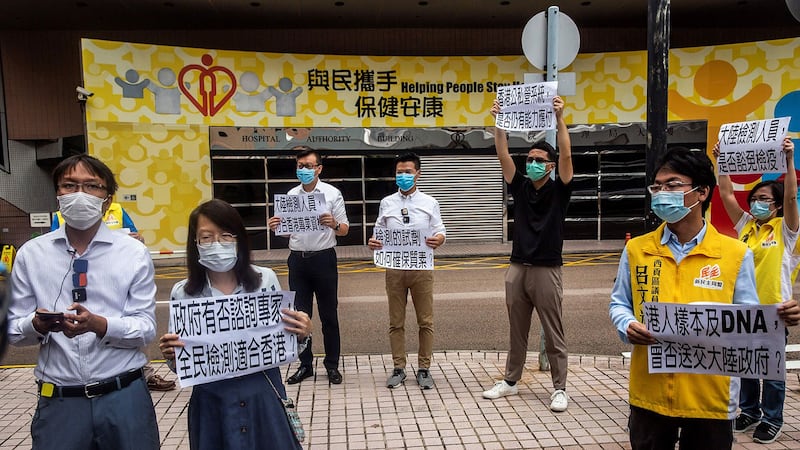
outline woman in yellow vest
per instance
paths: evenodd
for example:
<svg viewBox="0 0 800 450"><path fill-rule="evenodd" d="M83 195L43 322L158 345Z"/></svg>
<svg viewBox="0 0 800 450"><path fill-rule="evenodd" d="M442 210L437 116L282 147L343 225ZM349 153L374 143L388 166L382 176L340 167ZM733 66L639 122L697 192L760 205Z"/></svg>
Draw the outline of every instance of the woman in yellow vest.
<svg viewBox="0 0 800 450"><path fill-rule="evenodd" d="M792 288L800 259L800 255L794 253L800 222L797 199L797 180L793 155L794 145L790 137L784 137L783 150L786 156L787 172L783 183L774 180L762 181L750 190L747 197L749 210L745 211L739 204L734 194L733 185L728 175L719 175L720 196L724 207L739 237L753 252L758 296L761 304L777 304L792 298ZM734 432L744 433L754 428L753 440L760 443L772 443L780 434L783 423L783 409L785 397L785 381L763 380L763 390L758 379L742 379L739 406L741 411L735 421ZM719 142L713 149L715 158L719 156Z"/></svg>

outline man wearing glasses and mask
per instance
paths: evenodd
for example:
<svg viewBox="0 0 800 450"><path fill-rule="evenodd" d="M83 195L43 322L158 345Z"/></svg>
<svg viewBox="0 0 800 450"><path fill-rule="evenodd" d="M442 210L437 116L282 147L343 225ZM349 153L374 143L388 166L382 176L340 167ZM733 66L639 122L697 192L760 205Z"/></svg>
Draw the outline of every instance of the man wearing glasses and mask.
<svg viewBox="0 0 800 450"><path fill-rule="evenodd" d="M34 373L37 380L38 403L31 427L33 449L87 448L108 449L159 449L159 435L152 401L141 369L149 361L143 350L155 337L155 298L154 267L147 248L137 240L111 230L101 220L117 187L113 174L105 164L91 156L80 154L65 159L53 171L53 180L65 226L29 241L19 249L11 276L9 323L9 340L14 345L40 345L39 357Z"/></svg>
<svg viewBox="0 0 800 450"><path fill-rule="evenodd" d="M655 295L659 302L680 303L707 302L755 305L759 303L755 282L753 253L744 243L720 233L704 219L716 182L713 165L705 153L677 147L667 151L657 163L654 184L648 187L653 212L665 222L654 231L630 240L622 253L609 309L611 319L621 339L634 345L630 364L629 393L630 412L629 437L633 449L672 448L680 441L680 448L731 449L733 441L733 420L736 415L739 379L735 377L689 373L648 373L648 346L657 342L643 323L643 295L648 302ZM778 306L778 313L788 325L796 325L800 316L796 300L789 300ZM711 286L698 280L709 267L713 268L715 284Z"/></svg>
<svg viewBox="0 0 800 450"><path fill-rule="evenodd" d="M389 312L389 335L394 367L386 383L387 388L396 388L405 382L407 358L405 340L405 321L409 292L415 309L418 330L418 367L416 379L421 389L428 390L435 386L430 371L432 356L434 335L433 320L433 293L434 279L433 270L404 270L387 268L385 272L385 281ZM406 229L429 230L430 234L425 240L425 245L433 249L440 247L446 241L446 229L442 220L438 201L433 197L422 192L417 185L421 172L421 159L416 153L403 153L395 159L395 181L399 191L384 197L381 201L378 215L374 226L392 229ZM368 247L373 251L383 249L383 243L374 236L368 240Z"/></svg>
<svg viewBox="0 0 800 450"><path fill-rule="evenodd" d="M303 146L294 148L297 166L296 175L301 184L289 190L288 195L323 193L329 212L320 216L321 225L325 227L325 231L306 233L292 233L289 239L290 255L287 262L289 273L288 278L290 290L295 291L296 308L313 318L313 297L316 295L325 348L324 366L331 384L342 384L342 375L338 369L340 354L340 333L338 319L338 281L337 258L335 250L337 236L346 236L349 230L349 222L346 214L343 196L338 189L318 179L323 168L319 153L311 148ZM312 361L313 357L311 339L300 357L300 365L296 372L286 380L288 384L296 384L314 375ZM270 229L274 232L280 224L281 218L273 215L268 222Z"/></svg>
<svg viewBox="0 0 800 450"><path fill-rule="evenodd" d="M547 142L536 142L527 154L525 175L518 171L510 155L505 130L495 128L495 141L496 151L508 189L514 199L514 227L511 263L505 277L506 302L510 326L509 345L504 378L482 394L484 398L491 399L518 394L517 382L521 379L526 357L529 331L533 312L537 312L544 332L546 353L550 364L553 387L550 409L556 412L566 411L568 404L566 389L567 365L567 351L562 320L562 269L563 225L572 190L573 167L571 157L571 142L563 117L564 101L557 95L552 101L557 123L557 140L558 152ZM490 111L495 117L500 109L496 100ZM550 178L557 168L557 177Z"/></svg>

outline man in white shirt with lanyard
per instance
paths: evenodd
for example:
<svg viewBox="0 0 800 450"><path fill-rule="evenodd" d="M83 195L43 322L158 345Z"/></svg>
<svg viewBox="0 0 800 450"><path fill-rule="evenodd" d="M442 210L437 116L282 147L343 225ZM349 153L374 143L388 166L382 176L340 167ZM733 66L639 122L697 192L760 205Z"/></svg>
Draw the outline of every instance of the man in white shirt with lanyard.
<svg viewBox="0 0 800 450"><path fill-rule="evenodd" d="M39 356L34 372L37 382L38 402L31 426L32 449L92 448L113 450L126 449L158 449L160 442L155 412L142 370L148 359L143 350L155 337L155 298L154 267L147 248L137 240L108 228L101 220L117 188L112 172L104 163L89 155L80 154L65 159L54 169L53 176L60 210L65 219L66 226L28 241L18 252L11 276L11 303L9 311L9 340L14 345L40 345Z"/></svg>
<svg viewBox="0 0 800 450"><path fill-rule="evenodd" d="M338 368L340 353L340 335L338 319L338 279L337 258L335 250L337 236L346 236L349 230L349 222L347 218L343 196L338 189L318 179L323 167L318 152L308 147L295 147L297 166L296 174L301 184L289 190L288 195L323 193L329 212L320 215L320 224L327 228L322 232L300 233L291 233L289 242L290 254L287 263L289 271L288 279L290 290L295 291L295 301L297 309L313 317L313 297L316 295L325 348L324 366L331 384L341 384L342 376ZM296 372L286 380L288 384L296 384L313 375L312 359L313 359L311 340L300 356L300 365ZM270 229L274 232L280 224L280 217L272 216L268 222Z"/></svg>
<svg viewBox="0 0 800 450"><path fill-rule="evenodd" d="M415 310L419 332L419 343L417 381L421 389L431 389L434 385L430 372L433 343L433 270L410 270L386 269L385 281L389 307L389 332L394 368L387 381L387 388L395 388L406 380L405 315L408 295L410 291ZM405 229L431 230L431 236L426 239L426 246L435 249L444 244L446 231L441 216L438 202L435 198L420 191L416 185L420 174L420 157L410 152L397 157L395 161L398 191L382 199L378 216L374 226L392 229ZM378 250L383 247L381 242L373 236L368 243L370 249Z"/></svg>

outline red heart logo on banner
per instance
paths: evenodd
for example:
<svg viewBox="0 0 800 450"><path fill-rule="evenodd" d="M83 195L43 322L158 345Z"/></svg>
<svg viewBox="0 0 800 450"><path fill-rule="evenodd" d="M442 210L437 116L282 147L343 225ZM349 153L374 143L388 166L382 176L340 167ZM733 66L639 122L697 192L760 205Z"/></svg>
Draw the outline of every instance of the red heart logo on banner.
<svg viewBox="0 0 800 450"><path fill-rule="evenodd" d="M227 68L220 66L207 67L213 63L213 59L210 55L206 54L201 57L201 61L205 66L194 64L188 65L181 69L179 76L179 88L195 107L205 116L214 116L230 99L234 95L237 85L236 79L233 73ZM197 79L198 81L195 92L190 91L184 78L191 72L197 72ZM223 80L218 79L218 74L224 74L230 83L230 87L227 92L223 95L218 94L217 87Z"/></svg>

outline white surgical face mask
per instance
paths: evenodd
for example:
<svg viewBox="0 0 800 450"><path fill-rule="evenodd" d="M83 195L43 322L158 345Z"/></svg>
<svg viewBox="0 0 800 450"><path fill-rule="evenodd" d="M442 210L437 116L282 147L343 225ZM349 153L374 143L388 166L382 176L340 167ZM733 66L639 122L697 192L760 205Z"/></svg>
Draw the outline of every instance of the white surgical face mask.
<svg viewBox="0 0 800 450"><path fill-rule="evenodd" d="M199 264L214 272L226 272L234 268L238 259L238 247L236 242L224 243L218 242L214 242L208 246L197 246L199 254Z"/></svg>
<svg viewBox="0 0 800 450"><path fill-rule="evenodd" d="M103 213L102 207L105 199L80 191L62 195L57 197L61 214L67 225L75 229L82 230L86 230L101 220Z"/></svg>

